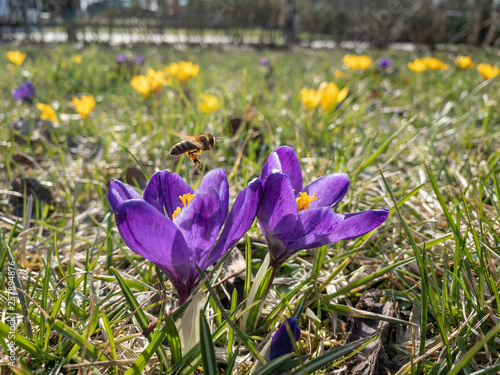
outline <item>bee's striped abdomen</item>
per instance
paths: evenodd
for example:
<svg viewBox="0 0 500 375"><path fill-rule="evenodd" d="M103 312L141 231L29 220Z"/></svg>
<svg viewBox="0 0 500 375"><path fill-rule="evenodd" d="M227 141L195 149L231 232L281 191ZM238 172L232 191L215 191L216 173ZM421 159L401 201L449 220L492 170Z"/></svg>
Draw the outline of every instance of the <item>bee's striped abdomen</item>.
<svg viewBox="0 0 500 375"><path fill-rule="evenodd" d="M170 150L169 154L175 156L181 155L187 152L192 150L197 149L197 147L193 145L193 144L186 140L184 140L174 145Z"/></svg>

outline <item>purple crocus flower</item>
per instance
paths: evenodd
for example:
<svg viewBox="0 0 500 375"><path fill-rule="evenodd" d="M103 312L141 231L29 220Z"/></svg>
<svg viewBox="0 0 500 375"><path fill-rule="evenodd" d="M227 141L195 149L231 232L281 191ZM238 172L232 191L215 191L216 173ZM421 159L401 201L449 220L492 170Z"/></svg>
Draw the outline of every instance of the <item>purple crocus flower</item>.
<svg viewBox="0 0 500 375"><path fill-rule="evenodd" d="M286 325L288 324L293 335L295 342L297 342L301 335L301 331L299 327L297 319L294 317L287 319L287 323L283 323L273 336L271 340L270 353L270 359L271 361L285 354L293 352L294 348L293 344L288 333Z"/></svg>
<svg viewBox="0 0 500 375"><path fill-rule="evenodd" d="M144 63L144 56L142 55L137 55L134 60L133 60L135 64L139 65L143 65Z"/></svg>
<svg viewBox="0 0 500 375"><path fill-rule="evenodd" d="M381 68L385 69L391 67L392 67L393 63L392 59L385 57L383 57L379 59L378 64Z"/></svg>
<svg viewBox="0 0 500 375"><path fill-rule="evenodd" d="M387 219L389 212L386 208L346 214L336 214L333 209L347 193L350 183L347 173L335 173L321 177L304 187L298 158L294 150L289 147L284 146L271 153L264 165L260 176L263 190L261 202L257 217L260 226L264 234L269 249L270 263L275 273L286 259L300 250L314 248L346 239L357 237L369 232L383 223Z"/></svg>
<svg viewBox="0 0 500 375"><path fill-rule="evenodd" d="M115 58L118 64L121 64L127 61L128 59L128 57L124 54L118 53L120 54L116 54Z"/></svg>
<svg viewBox="0 0 500 375"><path fill-rule="evenodd" d="M35 95L35 88L32 82L30 81L26 81L17 88L12 90L11 92L15 100L22 100L31 104L33 103L33 98Z"/></svg>
<svg viewBox="0 0 500 375"><path fill-rule="evenodd" d="M265 67L271 64L270 60L268 58L264 57L261 57L259 61L260 65Z"/></svg>
<svg viewBox="0 0 500 375"><path fill-rule="evenodd" d="M132 187L117 180L111 182L108 193L109 202L116 216L116 223L119 231L126 244L134 251L146 259L156 264L167 276L177 290L180 305L186 300L200 281L196 265L203 271L214 263L246 233L255 217L262 191L260 179L254 179L239 193L228 216L229 187L225 171L221 169L215 169L206 174L195 191L178 175L163 171L154 174L145 189L143 197Z"/></svg>

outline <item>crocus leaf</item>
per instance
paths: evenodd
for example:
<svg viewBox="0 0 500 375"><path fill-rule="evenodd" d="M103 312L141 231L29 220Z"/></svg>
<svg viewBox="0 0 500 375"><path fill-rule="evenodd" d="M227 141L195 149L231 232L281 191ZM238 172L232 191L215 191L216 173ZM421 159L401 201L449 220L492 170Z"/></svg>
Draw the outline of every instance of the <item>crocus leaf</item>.
<svg viewBox="0 0 500 375"><path fill-rule="evenodd" d="M208 375L217 375L217 366L213 341L209 326L205 316L203 310L200 310L200 341L202 360L203 365L204 373Z"/></svg>
<svg viewBox="0 0 500 375"><path fill-rule="evenodd" d="M167 331L167 335L168 343L170 348L172 364L176 363L182 359L182 349L179 334L176 326L172 317L168 315L164 315L164 321Z"/></svg>
<svg viewBox="0 0 500 375"><path fill-rule="evenodd" d="M229 361L228 362L224 375L230 375L233 373L233 369L237 358L239 353L239 349L236 349L235 353L231 356Z"/></svg>

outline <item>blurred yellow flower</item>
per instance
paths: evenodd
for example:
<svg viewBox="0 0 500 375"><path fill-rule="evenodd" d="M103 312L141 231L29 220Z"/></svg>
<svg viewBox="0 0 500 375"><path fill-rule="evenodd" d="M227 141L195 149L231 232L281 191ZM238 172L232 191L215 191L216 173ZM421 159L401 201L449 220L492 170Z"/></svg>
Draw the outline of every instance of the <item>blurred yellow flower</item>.
<svg viewBox="0 0 500 375"><path fill-rule="evenodd" d="M151 90L152 91L156 93L157 92L162 88L165 82L165 73L162 71L154 71L156 70L149 68L146 74L146 77Z"/></svg>
<svg viewBox="0 0 500 375"><path fill-rule="evenodd" d="M17 65L18 66L22 65L26 57L26 54L19 51L10 51L8 52L7 53L7 57L9 60L11 62Z"/></svg>
<svg viewBox="0 0 500 375"><path fill-rule="evenodd" d="M414 61L407 64L408 68L414 72L421 73L426 70L430 69L431 70L446 70L450 67L439 59L434 57L427 57L423 58L416 58Z"/></svg>
<svg viewBox="0 0 500 375"><path fill-rule="evenodd" d="M500 68L494 65L490 64L487 64L482 63L478 64L477 69L480 75L486 80L491 79L495 77L500 74Z"/></svg>
<svg viewBox="0 0 500 375"><path fill-rule="evenodd" d="M139 76L134 76L131 80L131 84L134 89L145 98L147 98L151 92L151 88L148 80L146 76L142 75L137 75Z"/></svg>
<svg viewBox="0 0 500 375"><path fill-rule="evenodd" d="M426 65L428 69L435 70L447 70L449 66L442 61L437 58L433 57L427 57L422 59L423 61Z"/></svg>
<svg viewBox="0 0 500 375"><path fill-rule="evenodd" d="M40 119L43 120L47 120L56 123L58 123L58 119L54 110L50 105L41 103L37 103L36 106L42 113L41 112Z"/></svg>
<svg viewBox="0 0 500 375"><path fill-rule="evenodd" d="M76 64L80 64L82 62L82 58L81 55L73 55L71 59L72 59L72 61Z"/></svg>
<svg viewBox="0 0 500 375"><path fill-rule="evenodd" d="M345 78L345 74L340 70L336 70L334 73L334 77L337 78Z"/></svg>
<svg viewBox="0 0 500 375"><path fill-rule="evenodd" d="M408 63L407 65L409 69L416 73L421 73L427 69L427 66L424 60L416 58L413 62Z"/></svg>
<svg viewBox="0 0 500 375"><path fill-rule="evenodd" d="M345 55L343 58L343 62L345 66L352 70L364 70L368 68L372 65L372 58L366 55Z"/></svg>
<svg viewBox="0 0 500 375"><path fill-rule="evenodd" d="M459 56L454 59L455 64L461 69L465 69L474 67L475 65L470 56Z"/></svg>
<svg viewBox="0 0 500 375"><path fill-rule="evenodd" d="M77 112L81 115L82 119L86 119L95 107L95 100L93 96L91 95L85 95L80 98L74 97L72 100L72 102L75 106Z"/></svg>
<svg viewBox="0 0 500 375"><path fill-rule="evenodd" d="M170 76L176 77L181 83L188 81L189 79L197 76L200 68L199 65L193 63L189 61L179 61L181 62L171 64L165 68L166 73Z"/></svg>
<svg viewBox="0 0 500 375"><path fill-rule="evenodd" d="M300 97L303 104L306 110L310 110L315 108L320 102L321 98L321 94L320 90L317 91L313 89L303 88L302 88L300 92Z"/></svg>
<svg viewBox="0 0 500 375"><path fill-rule="evenodd" d="M218 108L219 105L218 100L215 96L207 94L201 94L201 102L199 102L198 106L199 110L203 111L205 113L211 113L215 112Z"/></svg>
<svg viewBox="0 0 500 375"><path fill-rule="evenodd" d="M322 83L317 91L320 95L320 102L322 109L326 112L332 112L335 108L337 104L343 101L346 97L348 93L348 89L344 87L341 91L334 82L329 83Z"/></svg>

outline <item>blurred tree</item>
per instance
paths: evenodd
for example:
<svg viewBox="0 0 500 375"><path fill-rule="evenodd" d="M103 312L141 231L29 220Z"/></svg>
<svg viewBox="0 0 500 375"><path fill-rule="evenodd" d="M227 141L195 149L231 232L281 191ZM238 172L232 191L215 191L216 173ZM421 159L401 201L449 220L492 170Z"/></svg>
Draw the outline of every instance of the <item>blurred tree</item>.
<svg viewBox="0 0 500 375"><path fill-rule="evenodd" d="M67 34L67 39L69 43L75 42L77 41L76 34L76 19L77 15L80 10L80 0L64 0L62 4L61 10L61 14L64 21Z"/></svg>

